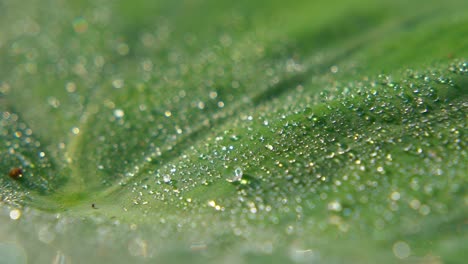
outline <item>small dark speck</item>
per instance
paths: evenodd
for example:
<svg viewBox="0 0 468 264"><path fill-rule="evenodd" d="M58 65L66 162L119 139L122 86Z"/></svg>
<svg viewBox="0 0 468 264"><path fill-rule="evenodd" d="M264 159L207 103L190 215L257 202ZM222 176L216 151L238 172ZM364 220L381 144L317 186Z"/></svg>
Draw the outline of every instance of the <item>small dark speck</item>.
<svg viewBox="0 0 468 264"><path fill-rule="evenodd" d="M9 171L9 175L11 178L16 180L22 177L23 175L23 170L20 168L14 168Z"/></svg>
<svg viewBox="0 0 468 264"><path fill-rule="evenodd" d="M96 205L96 204L93 203L92 206L93 209L98 209Z"/></svg>

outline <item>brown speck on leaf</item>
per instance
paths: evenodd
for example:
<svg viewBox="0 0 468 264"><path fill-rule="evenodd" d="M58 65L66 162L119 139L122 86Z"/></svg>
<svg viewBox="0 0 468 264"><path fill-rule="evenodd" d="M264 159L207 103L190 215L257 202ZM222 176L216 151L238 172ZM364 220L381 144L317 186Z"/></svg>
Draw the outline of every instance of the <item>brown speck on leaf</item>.
<svg viewBox="0 0 468 264"><path fill-rule="evenodd" d="M96 205L96 204L93 203L92 206L93 209L98 209Z"/></svg>
<svg viewBox="0 0 468 264"><path fill-rule="evenodd" d="M23 175L23 170L20 168L14 168L9 171L9 175L11 178L16 180L22 177Z"/></svg>

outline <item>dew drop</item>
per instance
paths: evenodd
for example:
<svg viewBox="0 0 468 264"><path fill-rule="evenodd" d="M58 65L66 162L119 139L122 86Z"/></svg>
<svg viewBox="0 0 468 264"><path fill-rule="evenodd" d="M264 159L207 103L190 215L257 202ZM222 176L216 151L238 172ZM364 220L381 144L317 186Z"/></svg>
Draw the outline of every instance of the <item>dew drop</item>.
<svg viewBox="0 0 468 264"><path fill-rule="evenodd" d="M411 208L415 210L419 210L421 206L421 202L419 200L415 199L411 200L409 204Z"/></svg>
<svg viewBox="0 0 468 264"><path fill-rule="evenodd" d="M128 54L130 49L129 50L129 46L125 43L119 43L116 48L118 54L122 56L124 56Z"/></svg>
<svg viewBox="0 0 468 264"><path fill-rule="evenodd" d="M50 96L52 97L49 97L47 98L47 102L50 106L54 108L58 108L60 106L60 102L57 98Z"/></svg>
<svg viewBox="0 0 468 264"><path fill-rule="evenodd" d="M114 115L116 118L120 118L124 117L125 114L123 110L121 109L115 109L114 111Z"/></svg>
<svg viewBox="0 0 468 264"><path fill-rule="evenodd" d="M338 72L339 68L335 65L330 67L330 71L335 74Z"/></svg>
<svg viewBox="0 0 468 264"><path fill-rule="evenodd" d="M116 79L112 81L112 86L117 89L119 89L123 87L124 85L124 81L121 79Z"/></svg>
<svg viewBox="0 0 468 264"><path fill-rule="evenodd" d="M338 212L342 210L342 206L341 205L338 201L333 201L328 204L328 210L332 211L336 211Z"/></svg>
<svg viewBox="0 0 468 264"><path fill-rule="evenodd" d="M399 192L395 191L391 193L391 198L393 201L397 201L399 200L401 196Z"/></svg>
<svg viewBox="0 0 468 264"><path fill-rule="evenodd" d="M234 182L236 182L241 180L243 175L243 171L242 168L238 167L234 170L234 172L235 176L229 181Z"/></svg>
<svg viewBox="0 0 468 264"><path fill-rule="evenodd" d="M18 220L21 216L21 211L17 209L14 209L10 211L9 215L12 220Z"/></svg>
<svg viewBox="0 0 468 264"><path fill-rule="evenodd" d="M425 216L429 214L431 210L429 206L427 205L422 205L419 210L420 214Z"/></svg>
<svg viewBox="0 0 468 264"><path fill-rule="evenodd" d="M171 178L170 175L165 174L164 176L163 174L163 179L164 183L170 183L171 182Z"/></svg>
<svg viewBox="0 0 468 264"><path fill-rule="evenodd" d="M80 129L77 127L73 127L72 130L71 130L74 135L78 135L80 133Z"/></svg>
<svg viewBox="0 0 468 264"><path fill-rule="evenodd" d="M400 259L404 259L410 256L411 250L409 246L406 242L401 241L397 241L393 246L393 252L396 257Z"/></svg>

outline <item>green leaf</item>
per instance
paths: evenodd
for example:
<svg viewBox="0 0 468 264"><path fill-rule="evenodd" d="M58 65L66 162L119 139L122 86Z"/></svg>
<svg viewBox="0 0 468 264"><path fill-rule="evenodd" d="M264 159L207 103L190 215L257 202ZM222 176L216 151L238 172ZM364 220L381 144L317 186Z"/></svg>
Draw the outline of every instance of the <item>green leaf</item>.
<svg viewBox="0 0 468 264"><path fill-rule="evenodd" d="M4 263L126 263L133 262L257 263L313 262L326 263L425 262L461 263L467 239L467 198L466 194L468 85L468 3L464 1L392 1L291 1L158 1L80 1L34 0L25 5L17 1L0 1L0 104L0 254Z"/></svg>

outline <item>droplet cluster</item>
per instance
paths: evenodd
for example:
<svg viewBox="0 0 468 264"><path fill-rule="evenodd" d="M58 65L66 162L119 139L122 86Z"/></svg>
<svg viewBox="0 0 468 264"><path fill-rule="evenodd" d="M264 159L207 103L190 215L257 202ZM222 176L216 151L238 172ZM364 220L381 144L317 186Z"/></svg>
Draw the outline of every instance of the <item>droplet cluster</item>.
<svg viewBox="0 0 468 264"><path fill-rule="evenodd" d="M199 8L204 15L216 13L205 3L148 4L148 16L131 14L133 9L142 9L137 2L132 8L102 0L94 1L87 6L53 0L45 2L56 8L45 11L34 8L44 3L34 0L30 6L10 1L0 3L0 21L7 26L0 33L0 175L0 251L5 244L20 256L33 251L39 263L101 262L100 256L111 262L169 261L166 256L189 256L191 261L207 257L220 263L241 263L259 256L284 262L333 262L332 249L355 248L355 237L362 237L362 249L385 249L382 254L404 261L423 254L422 262L439 262L427 256L437 251L422 249L414 242L437 229L447 230L447 236L459 230L467 203L465 181L468 161L467 114L468 63L462 59L401 71L362 70L375 53L382 56L384 48L368 43L368 39L393 38L395 26L418 27L400 17L382 26L377 15L342 14L344 23L309 24L311 32L302 37L301 29L286 33L272 26L259 26L248 14L259 5L247 0L244 12L233 9L206 27L204 18L190 20L190 24L166 16L164 12L173 9L182 17ZM364 32L357 32L348 21L356 17ZM383 56L387 61L402 55L391 48L392 54ZM96 253L84 257L77 248ZM84 246L82 237L91 238Z"/></svg>

